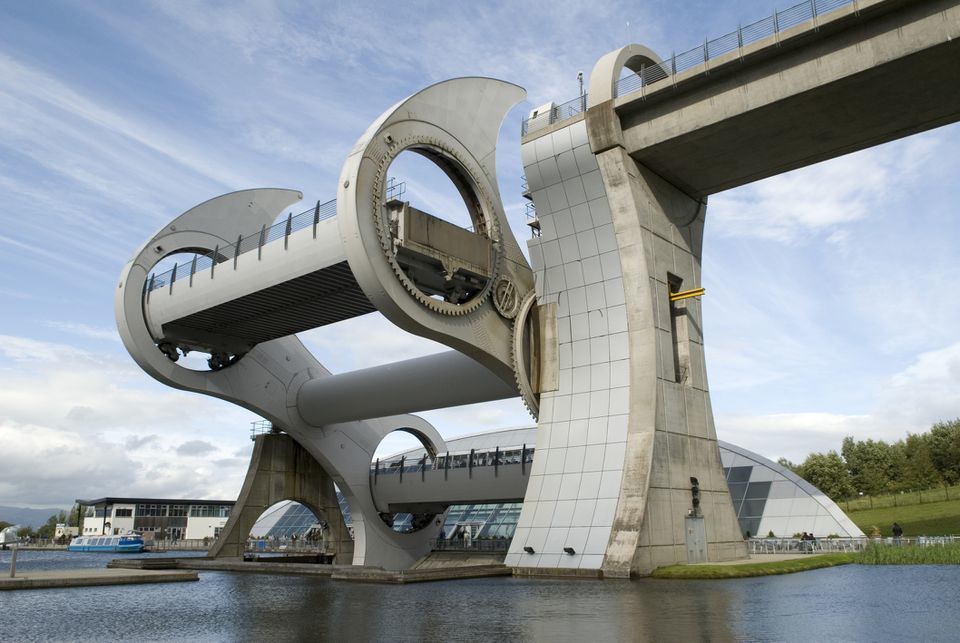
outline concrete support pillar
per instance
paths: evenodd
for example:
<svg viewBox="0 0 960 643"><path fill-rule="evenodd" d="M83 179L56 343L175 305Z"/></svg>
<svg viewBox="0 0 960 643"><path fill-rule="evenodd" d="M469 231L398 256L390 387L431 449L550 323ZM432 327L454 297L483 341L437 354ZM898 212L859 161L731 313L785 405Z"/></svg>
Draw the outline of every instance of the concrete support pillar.
<svg viewBox="0 0 960 643"><path fill-rule="evenodd" d="M654 61L646 47L630 46L602 58L591 76L590 105L582 119L575 118L529 135L522 143L521 154L542 234L529 243L538 303L557 305L558 387L541 393L536 452L518 526L505 562L531 574L601 575L605 577L644 576L658 566L688 562L687 515L693 507L690 478L698 478L706 559L716 561L743 558L747 553L725 481L712 418L704 361L700 304L697 298L671 302L669 294L699 288L705 201L695 199L635 161L624 147L620 118L614 107L613 88L623 66Z"/></svg>
<svg viewBox="0 0 960 643"><path fill-rule="evenodd" d="M701 287L701 254L706 203L688 196L636 162L618 145L596 155L609 204L620 253L630 346L630 417L620 498L603 567L605 577L645 574L661 565L688 562L685 518L691 507L691 477L697 478L701 491L701 508L706 534L708 560L725 560L745 556L745 548L723 475L711 409L703 349L701 304L697 297L671 303L670 294Z"/></svg>
<svg viewBox="0 0 960 643"><path fill-rule="evenodd" d="M306 506L321 520L325 521L328 527L323 541L327 552L334 553L336 564L350 564L353 557L354 543L344 522L332 480L312 455L288 434L265 434L257 436L249 468L236 504L227 523L209 555L213 558L242 556L250 531L255 523L266 509L282 500L293 500Z"/></svg>

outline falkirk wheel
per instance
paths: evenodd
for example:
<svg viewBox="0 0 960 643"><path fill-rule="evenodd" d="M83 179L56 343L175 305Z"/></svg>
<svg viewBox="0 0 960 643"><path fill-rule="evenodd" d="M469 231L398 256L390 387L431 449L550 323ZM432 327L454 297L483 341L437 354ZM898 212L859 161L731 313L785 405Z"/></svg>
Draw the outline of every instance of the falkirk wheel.
<svg viewBox="0 0 960 643"><path fill-rule="evenodd" d="M389 108L360 138L343 164L336 199L336 217L322 217L320 206L280 225L281 238L272 239L276 217L303 197L297 190L250 189L213 198L179 215L145 243L122 271L114 303L120 334L129 353L148 374L169 386L225 399L259 414L296 441L340 489L353 515L353 564L404 570L426 554L444 515L428 512L415 518L413 531L399 534L375 501L370 462L381 439L394 429L414 433L432 459L445 450L443 437L413 412L520 396L538 423L536 451L520 519L505 562L519 571L619 577L648 573L654 566L688 561L692 533L701 559L726 561L746 554L721 467L706 382L698 300L670 297L700 287L700 257L705 205L639 168L627 155L593 154L586 121L602 113L560 124L521 145L524 168L540 219L541 234L529 240L529 264L508 225L496 180L496 142L504 116L526 93L517 85L486 78L461 78L435 84ZM405 331L447 345L449 352L349 373L331 374L294 333L376 311ZM466 230L391 196L387 173L392 161L405 150L418 153L438 166L459 190L473 226ZM159 279L151 273L161 260L180 252L201 257ZM592 83L614 83L624 62L599 62ZM208 369L188 369L178 358L191 351L209 354ZM692 502L690 478L697 478L700 502ZM631 49L624 59L635 63L639 54Z"/></svg>

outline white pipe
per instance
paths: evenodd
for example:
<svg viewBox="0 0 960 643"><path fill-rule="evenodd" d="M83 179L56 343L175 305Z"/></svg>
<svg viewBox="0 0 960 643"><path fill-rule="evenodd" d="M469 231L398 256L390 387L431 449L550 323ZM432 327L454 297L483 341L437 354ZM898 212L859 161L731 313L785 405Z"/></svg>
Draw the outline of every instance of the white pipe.
<svg viewBox="0 0 960 643"><path fill-rule="evenodd" d="M303 419L315 426L395 415L510 398L518 396L518 391L471 358L457 351L441 353L394 363L311 380L304 383L297 395L298 410Z"/></svg>

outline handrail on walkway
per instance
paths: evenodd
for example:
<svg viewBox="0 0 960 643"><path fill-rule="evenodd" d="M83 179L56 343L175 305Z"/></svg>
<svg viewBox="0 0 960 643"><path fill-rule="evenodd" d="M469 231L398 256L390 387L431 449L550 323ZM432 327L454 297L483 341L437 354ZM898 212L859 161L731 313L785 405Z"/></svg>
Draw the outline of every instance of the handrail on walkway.
<svg viewBox="0 0 960 643"><path fill-rule="evenodd" d="M807 0L781 11L775 11L769 16L744 26L738 26L737 30L713 39L705 39L703 44L682 53L673 53L670 58L661 63L642 67L640 71L621 78L616 83L614 96L618 97L638 91L645 92L647 86L674 76L732 51L739 51L746 46L808 21L816 22L819 17L842 7L857 4L857 0ZM586 110L587 98L585 94L574 99L553 107L545 120L550 124L570 118ZM529 132L530 118L524 118L521 128L521 136ZM544 116L539 114L536 120L540 121ZM702 73L706 74L709 70L705 67Z"/></svg>
<svg viewBox="0 0 960 643"><path fill-rule="evenodd" d="M189 276L191 286L195 274L211 268L211 279L214 265L224 263L254 249L260 254L263 246L279 239L284 239L285 244L292 233L312 226L316 238L318 223L336 216L336 198L324 203L318 202L312 207L296 215L290 214L284 219L269 227L263 226L260 231L245 237L239 237L236 242L222 248L218 247L204 255L195 254L188 262L174 264L172 268L160 274L151 274L145 285L145 295L148 299L151 292L166 287L172 287L177 280ZM386 200L400 199L406 190L405 183L389 178L387 186Z"/></svg>
<svg viewBox="0 0 960 643"><path fill-rule="evenodd" d="M755 537L748 539L748 546L751 554L805 553L846 552L863 551L869 544L878 544L927 547L934 546L943 546L960 541L960 536L950 535L932 536L902 537L898 539L893 537L878 538L862 537L832 538L816 538L812 540L805 540L795 537L785 538L769 537L765 538Z"/></svg>

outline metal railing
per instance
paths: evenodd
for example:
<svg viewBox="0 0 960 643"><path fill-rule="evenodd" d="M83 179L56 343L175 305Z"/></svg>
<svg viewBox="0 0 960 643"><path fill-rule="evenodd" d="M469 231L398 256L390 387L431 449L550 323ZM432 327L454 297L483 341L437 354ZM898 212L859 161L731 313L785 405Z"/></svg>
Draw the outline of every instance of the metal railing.
<svg viewBox="0 0 960 643"><path fill-rule="evenodd" d="M145 550L153 552L178 551L206 551L216 542L216 538L210 538L204 539L154 539L149 542L145 541Z"/></svg>
<svg viewBox="0 0 960 643"><path fill-rule="evenodd" d="M212 251L203 255L196 254L188 261L174 264L173 268L159 274L151 274L145 286L145 294L166 287L171 287L177 280L190 279L191 285L195 275L210 268L212 279L214 266L233 260L236 267L236 258L240 255L255 250L260 252L263 246L280 239L286 243L291 234L312 226L316 237L318 223L336 216L336 198L325 203L317 202L315 206L296 215L289 214L286 220L282 220L270 227L264 225L259 232L245 237L239 236L236 242L222 247L217 247ZM391 178L387 182L386 200L401 199L406 190L405 183Z"/></svg>
<svg viewBox="0 0 960 643"><path fill-rule="evenodd" d="M403 473L413 474L422 473L426 471L455 469L520 465L526 466L532 463L535 455L535 447L519 446L512 446L502 449L498 447L488 450L453 453L440 453L434 459L424 452L423 457L409 458L403 456L396 460L382 461L378 458L371 465L369 474L375 478L385 475L399 474L402 483Z"/></svg>
<svg viewBox="0 0 960 643"><path fill-rule="evenodd" d="M748 546L751 554L809 553L862 551L871 540L866 537L860 538L826 538L811 540L803 540L799 538L752 538L748 540Z"/></svg>
<svg viewBox="0 0 960 643"><path fill-rule="evenodd" d="M270 552L271 553L323 553L325 550L325 542L321 539L309 539L305 537L292 538L288 537L282 538L260 538L248 539L246 542L245 551L249 552L258 553Z"/></svg>
<svg viewBox="0 0 960 643"><path fill-rule="evenodd" d="M704 40L703 44L679 54L675 53L661 63L642 67L639 72L624 77L616 82L614 96L617 97L643 90L648 86L708 62L712 59L737 50L758 41L780 33L785 30L811 20L816 24L818 17L845 6L856 4L857 0L807 0L786 9L744 26L739 26L737 30L711 40ZM553 108L549 115L549 124L566 119L586 110L586 94ZM530 119L523 119L521 130L522 136L528 133ZM537 120L548 116L538 114Z"/></svg>
<svg viewBox="0 0 960 643"><path fill-rule="evenodd" d="M493 538L463 539L456 538L452 539L438 539L430 541L431 551L440 551L479 552L505 552L509 550L510 544L513 538Z"/></svg>
<svg viewBox="0 0 960 643"><path fill-rule="evenodd" d="M521 127L521 135L527 135L531 122L545 120L550 124L567 119L586 111L588 95L585 93L580 96L559 105L553 105L548 114L538 114L535 119L524 118Z"/></svg>
<svg viewBox="0 0 960 643"><path fill-rule="evenodd" d="M256 421L251 421L250 439L254 442L259 435L268 434L277 434L282 433L281 429L274 426L269 420L260 420Z"/></svg>
<svg viewBox="0 0 960 643"><path fill-rule="evenodd" d="M748 540L748 546L751 554L802 553L849 552L861 551L871 544L878 544L925 547L938 546L946 546L960 541L960 536L952 535L932 536L904 537L897 539L893 537L875 538L866 537L840 538L819 538L812 540L803 540L799 538L752 538Z"/></svg>

